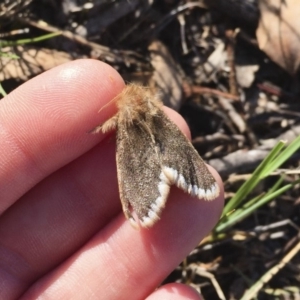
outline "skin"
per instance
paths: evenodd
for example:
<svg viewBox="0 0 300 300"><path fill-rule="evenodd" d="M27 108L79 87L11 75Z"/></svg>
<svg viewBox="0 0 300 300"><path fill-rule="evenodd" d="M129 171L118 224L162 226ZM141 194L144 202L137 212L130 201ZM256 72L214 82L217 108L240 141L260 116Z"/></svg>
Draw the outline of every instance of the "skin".
<svg viewBox="0 0 300 300"><path fill-rule="evenodd" d="M217 222L223 206L223 193L221 181L216 172L212 171L221 188L221 195L212 202L200 201L173 187L161 219L152 229L134 230L122 213L118 193L115 159L115 144L113 135L89 134L89 131L109 118L117 111L113 104L97 112L123 89L124 83L119 74L109 66L96 60L78 60L52 69L27 82L0 101L0 299L182 299L201 299L191 287L179 284L169 284L156 289L160 283L209 232ZM189 131L183 119L173 111L166 108L166 112L188 137Z"/></svg>

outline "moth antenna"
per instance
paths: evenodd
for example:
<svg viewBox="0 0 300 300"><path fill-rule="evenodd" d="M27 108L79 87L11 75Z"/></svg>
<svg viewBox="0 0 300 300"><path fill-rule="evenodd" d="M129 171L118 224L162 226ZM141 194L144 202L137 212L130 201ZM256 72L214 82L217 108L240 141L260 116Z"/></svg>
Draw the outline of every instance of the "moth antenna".
<svg viewBox="0 0 300 300"><path fill-rule="evenodd" d="M105 133L113 129L117 126L118 112L117 114L102 124L99 125L94 128L88 132L93 134L101 132ZM108 106L115 102L117 102L119 98L119 95L117 95L107 103L99 109L98 113L99 113Z"/></svg>
<svg viewBox="0 0 300 300"><path fill-rule="evenodd" d="M112 99L99 109L98 112L99 113L108 106L117 101L118 99L118 95Z"/></svg>

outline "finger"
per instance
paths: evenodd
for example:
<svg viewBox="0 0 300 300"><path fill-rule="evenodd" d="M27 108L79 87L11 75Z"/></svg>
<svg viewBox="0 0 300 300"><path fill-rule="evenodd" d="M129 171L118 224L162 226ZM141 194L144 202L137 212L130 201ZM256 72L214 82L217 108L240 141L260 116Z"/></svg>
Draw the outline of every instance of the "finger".
<svg viewBox="0 0 300 300"><path fill-rule="evenodd" d="M115 107L109 106L99 114L98 110L121 91L124 85L123 81L118 73L108 65L94 60L78 60L55 68L25 83L6 97L0 103L0 209L0 214L4 211L32 187L47 176L93 147L102 138L102 134L96 135L87 134L87 132L100 123L114 112Z"/></svg>
<svg viewBox="0 0 300 300"><path fill-rule="evenodd" d="M147 296L146 300L161 300L159 299L166 300L199 300L203 299L200 296L193 288L183 284L172 283L163 286L159 288L155 291L148 297Z"/></svg>

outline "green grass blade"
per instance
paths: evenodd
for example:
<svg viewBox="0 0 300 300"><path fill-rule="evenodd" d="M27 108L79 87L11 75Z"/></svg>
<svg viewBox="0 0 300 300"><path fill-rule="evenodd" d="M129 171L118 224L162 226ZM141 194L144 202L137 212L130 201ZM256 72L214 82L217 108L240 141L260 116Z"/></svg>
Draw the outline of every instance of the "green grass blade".
<svg viewBox="0 0 300 300"><path fill-rule="evenodd" d="M12 59L19 59L20 57L19 56L12 53L8 53L0 52L0 57L4 57Z"/></svg>
<svg viewBox="0 0 300 300"><path fill-rule="evenodd" d="M271 151L267 156L256 169L253 173L251 177L244 183L234 196L226 205L223 211L222 217L223 216L224 216L230 211L234 209L239 206L249 193L252 192L255 187L259 182L262 178L262 174L264 174L267 167L280 152L284 146L284 142L279 142Z"/></svg>
<svg viewBox="0 0 300 300"><path fill-rule="evenodd" d="M258 208L272 200L288 190L296 184L300 183L300 179L292 183L288 184L281 188L274 191L274 187L265 195L263 197L259 196L251 200L252 204L251 206L247 205L248 203L242 208L237 210L229 216L226 220L222 222L215 228L215 232L219 233L227 229L248 216L254 212ZM278 181L282 181L281 177ZM277 186L278 182L274 184ZM261 197L261 199L258 198Z"/></svg>
<svg viewBox="0 0 300 300"><path fill-rule="evenodd" d="M0 93L4 98L7 94L5 90L4 90L1 83L0 84Z"/></svg>
<svg viewBox="0 0 300 300"><path fill-rule="evenodd" d="M299 136L291 142L280 154L276 159L274 159L266 169L262 175L265 177L269 176L270 174L276 170L292 156L300 147L300 136Z"/></svg>
<svg viewBox="0 0 300 300"><path fill-rule="evenodd" d="M26 44L39 42L61 35L61 32L54 32L56 33L52 33L44 35L38 37L25 39L21 39L14 41L0 40L0 47L11 46L22 45Z"/></svg>

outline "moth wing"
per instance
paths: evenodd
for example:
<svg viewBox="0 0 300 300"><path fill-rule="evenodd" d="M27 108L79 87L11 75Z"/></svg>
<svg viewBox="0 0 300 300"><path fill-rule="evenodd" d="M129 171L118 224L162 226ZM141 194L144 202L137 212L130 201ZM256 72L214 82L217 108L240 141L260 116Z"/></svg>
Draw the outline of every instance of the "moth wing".
<svg viewBox="0 0 300 300"><path fill-rule="evenodd" d="M171 184L174 184L186 192L201 199L212 200L216 198L219 194L219 188L215 180L202 159L191 143L187 138L171 120L162 112L161 113L158 120L161 124L155 127L160 128L164 128L164 130L157 132L158 140L163 141L161 148L161 153L163 169L165 175L169 180Z"/></svg>
<svg viewBox="0 0 300 300"><path fill-rule="evenodd" d="M159 218L160 213L164 207L169 193L170 187L161 177L163 177L160 159L158 152L157 146L149 133L145 128L136 122L134 122L125 128L119 127L117 133L117 165L119 188L120 196L125 216L130 220L132 224L136 227L137 225L135 220L131 214L130 208L132 208L139 220L142 227L151 227Z"/></svg>
<svg viewBox="0 0 300 300"><path fill-rule="evenodd" d="M199 198L207 200L211 200L217 197L219 193L219 187L203 161L192 145L175 124L167 118L165 114L161 111L151 118L144 127L140 122L134 121L125 127L118 128L117 139L117 165L120 196L125 216L136 226L136 222L130 212L130 207L134 211L143 227L151 227L159 218L161 212L165 205L170 189L170 185L174 184L188 193Z"/></svg>

